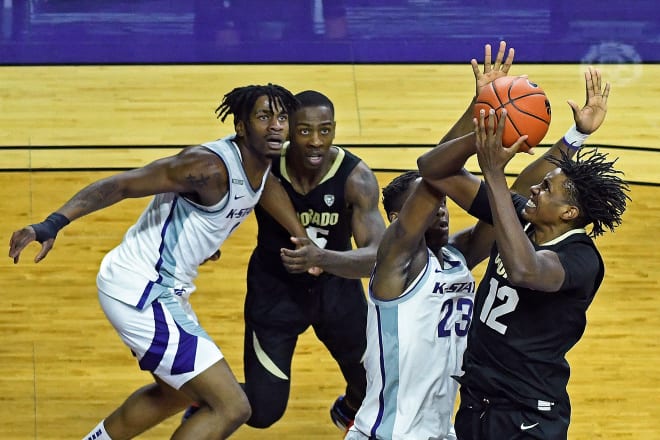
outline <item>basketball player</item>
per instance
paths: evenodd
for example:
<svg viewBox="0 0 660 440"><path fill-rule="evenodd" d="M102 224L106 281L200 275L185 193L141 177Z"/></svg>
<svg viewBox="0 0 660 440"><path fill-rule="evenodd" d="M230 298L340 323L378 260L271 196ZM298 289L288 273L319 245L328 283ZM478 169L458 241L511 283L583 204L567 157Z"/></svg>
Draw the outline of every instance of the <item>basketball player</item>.
<svg viewBox="0 0 660 440"><path fill-rule="evenodd" d="M454 438L451 421L458 384L451 376L461 373L461 364L472 314L475 282L470 270L487 256L493 234L490 226L481 223L449 237L449 215L446 204L446 196L422 181L417 171L410 171L399 176L383 189L383 204L390 223L379 247L377 260L369 286L369 305L365 362L367 374L367 394L345 438L349 440L436 439ZM491 46L485 45L484 72L474 69L476 92L499 77L506 76L513 61L514 51L510 48L505 60L506 42L501 42L494 64L491 64ZM469 131L473 100L463 115L440 142L450 142Z"/></svg>
<svg viewBox="0 0 660 440"><path fill-rule="evenodd" d="M396 178L383 189L383 203L390 222L378 252L377 262L369 286L369 318L367 328L368 346L364 361L367 372L367 394L345 439L444 439L450 432L454 402L458 385L450 376L460 373L462 357L472 313L475 282L470 269L485 257L487 250L472 245L473 241L480 243L477 232L470 228L448 238L449 218L445 196L421 181L417 171L410 171Z"/></svg>
<svg viewBox="0 0 660 440"><path fill-rule="evenodd" d="M515 154L523 136L510 148L503 148L501 141L504 117L496 128L491 117L486 124L484 113L475 124L474 133L455 142L441 145L418 160L419 169L426 181L437 190L446 192L456 203L481 220L493 224L496 242L491 252L486 273L478 288L463 366L465 373L459 379L461 386L461 403L455 422L458 439L500 439L505 438L566 439L570 417L570 404L566 388L569 378L569 368L565 355L580 339L586 327L585 313L603 279L604 269L601 257L592 239L619 226L628 198L626 185L605 155L596 151L585 153L578 151L573 161L566 150L578 150L587 136L600 126L606 114L609 83L602 89L600 72L590 68L585 76L587 87L587 104L581 109L571 102L576 124L566 133L560 155L548 155L545 167L550 170L540 182L530 187L528 197L509 192L503 169ZM485 182L461 168L475 151Z"/></svg>
<svg viewBox="0 0 660 440"><path fill-rule="evenodd" d="M291 364L298 336L311 326L337 362L347 383L345 393L336 400L330 412L333 422L344 431L351 423L365 393L366 379L362 358L366 347L366 301L360 277L368 276L374 264L377 247L385 228L384 222L378 208L378 185L374 174L360 158L333 143L336 126L333 103L325 95L309 89L296 95L301 107L291 115L290 141L273 164L272 171L280 180L306 230L306 236L296 237L292 243L288 232L264 210L257 206L258 235L257 244L249 262L245 305L244 388L252 408L252 415L246 424L256 428L267 428L280 419L284 413L288 402L291 379ZM323 273L317 277L304 273L312 267L322 269ZM195 410L194 405L185 413L184 418ZM351 238L358 248L352 250Z"/></svg>
<svg viewBox="0 0 660 440"><path fill-rule="evenodd" d="M200 325L188 302L199 265L208 259L217 259L219 246L246 218L260 198L263 207L295 237L304 234L289 200L276 178L269 173L272 157L278 156L288 133L288 112L296 109L297 102L289 91L277 85L237 87L227 94L216 111L223 122L230 113L234 118L235 133L219 140L186 148L174 156L157 160L149 165L100 180L83 189L43 222L25 227L11 235L9 256L17 263L22 250L35 239L43 245L34 262L40 262L51 249L59 230L73 220L128 198L156 195L135 224L127 232L121 244L109 252L103 260L97 279L99 301L106 315L124 342L137 357L140 368L153 374L155 382L138 389L118 408L90 432L84 439L116 440L133 438L183 409L194 400L202 407L174 432L172 439L207 439L226 438L250 417L249 402L219 349Z"/></svg>
<svg viewBox="0 0 660 440"><path fill-rule="evenodd" d="M333 103L324 94L309 90L296 94L300 107L291 117L290 143L273 162L272 171L282 182L306 231L306 236L299 236L291 242L289 233L264 210L257 207L258 232L257 245L249 261L245 307L244 389L252 407L252 415L246 424L258 428L266 428L281 418L287 406L290 388L292 359L298 336L310 326L337 362L347 383L345 395L338 398L331 411L332 420L343 429L351 422L364 396L366 386L365 371L361 361L366 347L365 331L367 308L361 278L369 276L385 226L378 208L379 188L374 174L362 160L348 151L333 144L336 126ZM323 272L318 278L305 273L311 267L319 267ZM352 250L351 237L357 247Z"/></svg>

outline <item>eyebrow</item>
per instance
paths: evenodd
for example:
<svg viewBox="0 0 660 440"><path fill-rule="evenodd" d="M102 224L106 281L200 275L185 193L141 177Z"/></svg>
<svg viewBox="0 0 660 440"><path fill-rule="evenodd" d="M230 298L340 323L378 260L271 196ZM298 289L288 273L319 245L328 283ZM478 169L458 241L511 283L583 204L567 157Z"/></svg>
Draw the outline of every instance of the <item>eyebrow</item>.
<svg viewBox="0 0 660 440"><path fill-rule="evenodd" d="M317 125L322 127L325 126L332 126L332 122L322 122L318 124L308 122L304 121L298 121L300 122L296 122L296 126L313 126Z"/></svg>
<svg viewBox="0 0 660 440"><path fill-rule="evenodd" d="M274 114L282 115L287 114L288 116L288 111L284 110L284 109L278 112L270 110L271 109L257 109L255 113L255 115L265 114L270 115L276 115Z"/></svg>

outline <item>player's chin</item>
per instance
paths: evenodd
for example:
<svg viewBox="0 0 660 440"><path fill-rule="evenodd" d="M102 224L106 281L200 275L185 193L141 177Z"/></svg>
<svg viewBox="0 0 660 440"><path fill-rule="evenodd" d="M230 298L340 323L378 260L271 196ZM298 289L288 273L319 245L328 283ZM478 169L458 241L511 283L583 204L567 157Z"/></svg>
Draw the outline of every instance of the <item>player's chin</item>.
<svg viewBox="0 0 660 440"><path fill-rule="evenodd" d="M526 222L533 223L534 217L535 209L527 206L522 209L521 214L522 217Z"/></svg>
<svg viewBox="0 0 660 440"><path fill-rule="evenodd" d="M281 155L282 148L276 149L278 148L270 148L265 152L265 156L272 159L277 158Z"/></svg>
<svg viewBox="0 0 660 440"><path fill-rule="evenodd" d="M445 245L448 241L449 231L448 227L432 227L427 230L425 235L428 240L433 241Z"/></svg>

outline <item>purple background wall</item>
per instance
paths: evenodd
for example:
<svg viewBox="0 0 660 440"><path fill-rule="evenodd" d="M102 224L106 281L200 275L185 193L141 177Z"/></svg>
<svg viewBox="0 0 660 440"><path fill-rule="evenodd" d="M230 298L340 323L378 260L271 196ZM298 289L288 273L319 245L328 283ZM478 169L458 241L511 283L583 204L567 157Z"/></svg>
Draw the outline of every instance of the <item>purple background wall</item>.
<svg viewBox="0 0 660 440"><path fill-rule="evenodd" d="M0 64L215 63L422 63L465 62L466 54L479 53L484 43L505 39L518 50L517 62L584 63L654 63L660 61L660 3L656 0L621 1L585 0L274 0L2 0L0 26Z"/></svg>

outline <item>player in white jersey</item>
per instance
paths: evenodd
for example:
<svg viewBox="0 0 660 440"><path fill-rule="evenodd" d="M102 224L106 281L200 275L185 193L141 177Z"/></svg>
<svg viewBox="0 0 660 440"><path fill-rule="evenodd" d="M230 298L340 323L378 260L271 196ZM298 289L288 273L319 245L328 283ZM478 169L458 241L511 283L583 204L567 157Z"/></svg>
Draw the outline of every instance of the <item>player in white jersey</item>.
<svg viewBox="0 0 660 440"><path fill-rule="evenodd" d="M173 294L186 299L195 288L192 282L197 276L198 267L218 249L218 243L222 243L247 217L257 203L269 173L263 173L262 180L256 188L252 188L241 161L241 153L231 135L219 140L202 144L221 159L227 170L229 186L225 195L219 202L209 206L202 205L181 194L171 192L156 195L137 221L127 232L122 243L107 254L103 260L97 279L98 288L108 295L141 310L163 294ZM134 286L145 286L144 291L136 290Z"/></svg>
<svg viewBox="0 0 660 440"><path fill-rule="evenodd" d="M440 439L449 438L457 384L451 376L460 373L467 332L471 320L475 283L469 269L487 256L488 247L476 248L471 242L482 233L490 233L490 228L472 227L448 238L449 219L445 196L433 190L420 179L417 171L410 171L394 179L383 191L383 202L388 218L391 222L380 245L376 263L369 287L369 303L365 365L367 372L367 394L345 439Z"/></svg>
<svg viewBox="0 0 660 440"><path fill-rule="evenodd" d="M289 91L279 86L269 84L265 86L249 86L237 88L227 94L216 111L223 122L230 113L234 116L235 134L213 142L186 148L174 156L157 160L149 165L100 180L84 188L43 222L27 226L11 235L9 255L17 264L21 251L35 239L43 245L34 262L40 262L50 251L59 230L73 220L128 198L155 195L134 226L127 231L121 244L106 255L97 278L100 303L106 315L125 343L137 357L141 369L151 371L156 381L137 390L111 414L97 425L85 438L99 440L132 438L180 411L194 401L202 407L173 433L173 439L208 439L226 438L250 417L250 407L246 397L219 349L199 324L188 302L189 295L193 292L198 266L208 259L218 259L220 245L247 216L258 202L294 236L303 236L305 232L284 189L270 172L271 157L277 157L288 134L288 113L295 110L298 103Z"/></svg>
<svg viewBox="0 0 660 440"><path fill-rule="evenodd" d="M468 327L471 322L475 284L470 269L487 257L493 235L492 227L481 223L448 237L449 219L445 196L422 181L417 171L410 171L395 178L383 191L383 206L391 223L378 249L377 261L369 285L369 303L365 365L367 372L367 394L345 439L351 440L366 439L454 439L451 421L458 384L451 376L460 374ZM506 75L513 61L513 49L505 58L506 44L502 42L493 65L490 45L485 45L484 72L473 65L477 92L497 78ZM472 131L471 109L475 99L440 142L450 142Z"/></svg>
<svg viewBox="0 0 660 440"><path fill-rule="evenodd" d="M481 223L448 237L449 218L446 206L446 196L422 181L418 172L408 172L394 179L383 191L383 205L391 223L381 243L369 290L368 344L365 360L368 382L366 396L345 439L455 439L451 421L458 384L452 377L462 374L461 366L472 316L475 282L469 270L488 256L494 235L492 227ZM475 60L471 61L476 82L476 94L496 78L507 75L513 61L513 49L505 58L506 44L501 41L496 58L491 65L491 45L485 45L484 72L480 72ZM473 102L440 143L449 144L473 130L472 111ZM538 173L536 167L527 167L513 185L527 181Z"/></svg>

